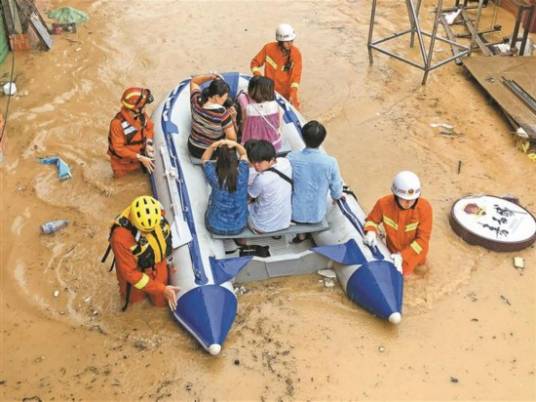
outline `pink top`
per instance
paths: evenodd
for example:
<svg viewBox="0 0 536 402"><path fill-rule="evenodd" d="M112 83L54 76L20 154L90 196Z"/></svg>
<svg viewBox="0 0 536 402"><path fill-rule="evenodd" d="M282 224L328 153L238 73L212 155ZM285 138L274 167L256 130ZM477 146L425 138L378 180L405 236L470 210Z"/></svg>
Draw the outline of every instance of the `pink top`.
<svg viewBox="0 0 536 402"><path fill-rule="evenodd" d="M279 132L280 124L280 114L279 107L276 101L269 101L260 103L256 103L245 93L238 94L238 101L243 111L245 111L245 121L243 122L241 143L245 144L249 139L266 140L272 143L277 152L282 148L282 140Z"/></svg>

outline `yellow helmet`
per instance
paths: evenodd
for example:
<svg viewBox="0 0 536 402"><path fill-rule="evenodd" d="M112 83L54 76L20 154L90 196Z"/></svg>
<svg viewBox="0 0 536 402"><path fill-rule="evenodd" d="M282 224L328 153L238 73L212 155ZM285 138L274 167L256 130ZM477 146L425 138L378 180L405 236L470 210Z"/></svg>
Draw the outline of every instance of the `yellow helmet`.
<svg viewBox="0 0 536 402"><path fill-rule="evenodd" d="M138 196L131 204L129 218L130 222L139 230L145 232L149 232L153 230L161 220L161 205L156 199L150 196Z"/></svg>

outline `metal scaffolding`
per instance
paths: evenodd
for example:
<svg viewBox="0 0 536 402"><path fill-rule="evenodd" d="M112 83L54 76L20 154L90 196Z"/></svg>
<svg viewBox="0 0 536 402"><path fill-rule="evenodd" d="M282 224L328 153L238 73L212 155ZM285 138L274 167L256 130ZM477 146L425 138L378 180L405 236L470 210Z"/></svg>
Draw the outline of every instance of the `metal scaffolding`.
<svg viewBox="0 0 536 402"><path fill-rule="evenodd" d="M372 39L374 28L377 0L373 0L372 4L368 40L369 63L373 65L373 49L420 69L424 72L423 78L421 84L425 85L429 72L449 62L469 54L470 48L462 45L453 40L438 36L437 32L440 20L442 14L443 0L438 0L436 7L433 28L431 33L422 30L419 20L419 13L421 6L422 0L405 0L410 25L409 29L396 33L384 38L374 41ZM413 48L415 35L417 36L420 52L422 59L422 64L409 59L382 48L378 45L410 33L410 47ZM458 49L454 55L436 63L432 64L435 42L437 40L447 43L454 49ZM424 36L429 37L431 41L427 50L424 41Z"/></svg>

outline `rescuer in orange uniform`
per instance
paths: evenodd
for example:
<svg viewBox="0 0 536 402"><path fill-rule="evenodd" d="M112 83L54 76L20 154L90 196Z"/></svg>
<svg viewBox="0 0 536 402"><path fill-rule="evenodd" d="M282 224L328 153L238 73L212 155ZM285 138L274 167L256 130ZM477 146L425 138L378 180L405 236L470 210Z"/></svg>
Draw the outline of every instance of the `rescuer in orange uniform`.
<svg viewBox="0 0 536 402"><path fill-rule="evenodd" d="M298 91L301 80L302 64L302 58L299 49L292 44L296 36L293 28L288 24L280 24L276 30L276 42L266 44L256 56L252 60L250 64L251 71L255 75L261 75L261 68L264 64L264 75L274 81L276 91L289 100L292 105L299 109L300 105L298 95Z"/></svg>
<svg viewBox="0 0 536 402"><path fill-rule="evenodd" d="M392 186L392 194L380 198L368 216L364 228L366 233L364 243L372 247L377 246L377 234L381 222L386 233L387 247L391 251L393 260L397 268L402 271L405 276L412 273L418 265L424 264L429 248L429 243L432 227L432 209L430 203L425 199L421 197L421 186L419 178L413 173L408 171L402 171L395 176Z"/></svg>
<svg viewBox="0 0 536 402"><path fill-rule="evenodd" d="M114 254L114 260L121 296L124 301L123 312L130 302L135 303L145 299L146 293L156 307L164 307L167 303L174 311L176 307L176 293L180 288L167 285L168 279L168 271L166 258L171 252L171 232L169 224L163 215L160 203L151 196L139 196L116 219L111 229L110 238L110 245L103 258L103 263L111 249Z"/></svg>
<svg viewBox="0 0 536 402"><path fill-rule="evenodd" d="M121 99L122 108L116 115L110 124L108 140L109 143L108 154L111 158L111 166L115 177L122 177L130 172L138 170L143 166L148 173L152 173L154 169L153 157L154 151L152 142L154 134L153 131L153 123L149 116L144 111L145 106L153 101L153 97L149 89L137 88L132 87L125 90Z"/></svg>

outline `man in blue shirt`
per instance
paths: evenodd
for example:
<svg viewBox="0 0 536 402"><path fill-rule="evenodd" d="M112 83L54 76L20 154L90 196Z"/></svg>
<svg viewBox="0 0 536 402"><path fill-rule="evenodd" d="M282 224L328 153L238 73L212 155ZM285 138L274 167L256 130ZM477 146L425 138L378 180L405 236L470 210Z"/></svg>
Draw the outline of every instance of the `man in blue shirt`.
<svg viewBox="0 0 536 402"><path fill-rule="evenodd" d="M292 220L298 223L312 224L319 223L324 219L328 208L328 190L332 199L336 200L343 197L343 185L336 159L328 155L319 148L326 136L326 128L317 121L312 120L302 127L302 136L306 146L303 150L291 152L288 156L292 166L294 186L292 197ZM305 240L305 235L300 234L292 241L299 242Z"/></svg>

